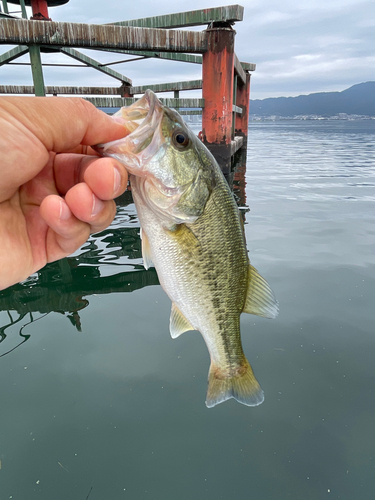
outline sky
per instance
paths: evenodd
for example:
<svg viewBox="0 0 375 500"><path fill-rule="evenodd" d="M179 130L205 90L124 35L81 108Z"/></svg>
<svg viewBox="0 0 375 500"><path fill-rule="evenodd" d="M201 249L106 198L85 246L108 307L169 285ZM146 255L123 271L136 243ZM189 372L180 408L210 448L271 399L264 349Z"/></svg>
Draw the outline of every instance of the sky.
<svg viewBox="0 0 375 500"><path fill-rule="evenodd" d="M244 7L244 20L235 24L236 36L235 51L241 61L255 63L256 69L251 76L251 99L261 99L269 97L292 96L317 92L340 91L358 83L375 80L375 0L283 0L245 0L238 3ZM113 0L71 0L67 4L49 9L49 14L53 21L60 21L101 24L110 22L226 5L232 3L206 0L175 1L165 0L138 0L133 2ZM133 85L141 85L201 79L201 65L150 59L141 61L118 64L110 67L132 79ZM88 68L44 67L45 85L104 86L118 86L118 82L101 73ZM7 65L0 67L0 84L32 85L30 66ZM85 51L89 55L103 63L125 59L122 55ZM62 55L42 54L43 62L75 63ZM181 93L182 97L199 97L200 90ZM0 53L10 50L11 46L0 46ZM28 62L28 56L24 56L16 62ZM16 5L8 5L12 10L16 10Z"/></svg>

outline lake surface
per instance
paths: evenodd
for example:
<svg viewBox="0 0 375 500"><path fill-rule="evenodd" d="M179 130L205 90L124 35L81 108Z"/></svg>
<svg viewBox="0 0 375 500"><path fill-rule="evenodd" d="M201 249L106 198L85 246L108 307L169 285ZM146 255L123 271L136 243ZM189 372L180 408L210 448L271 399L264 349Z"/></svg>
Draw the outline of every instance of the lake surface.
<svg viewBox="0 0 375 500"><path fill-rule="evenodd" d="M251 261L271 285L280 303L280 314L274 321L242 314L241 325L244 350L265 392L265 402L258 407L246 407L232 400L207 410L205 402L209 356L200 333L191 331L172 341L169 334L170 301L158 284L155 270L143 270L136 212L128 193L119 200L117 219L109 229L93 236L74 256L50 265L24 282L0 294L0 499L138 500L247 499L265 500L374 499L375 486L375 222L375 121L282 121L250 123L246 168L240 163L232 181L236 198L246 217L245 229Z"/></svg>

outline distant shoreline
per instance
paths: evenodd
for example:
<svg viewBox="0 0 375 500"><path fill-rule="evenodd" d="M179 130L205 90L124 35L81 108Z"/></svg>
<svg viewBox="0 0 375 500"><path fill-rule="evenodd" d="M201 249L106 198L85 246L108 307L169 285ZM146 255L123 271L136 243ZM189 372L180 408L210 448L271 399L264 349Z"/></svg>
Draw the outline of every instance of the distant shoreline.
<svg viewBox="0 0 375 500"><path fill-rule="evenodd" d="M293 121L291 120L300 121L336 121L340 120L347 121L368 121L375 120L375 116L361 115L340 113L337 115L330 116L310 115L278 116L280 115L265 116L253 114L249 114L249 121Z"/></svg>

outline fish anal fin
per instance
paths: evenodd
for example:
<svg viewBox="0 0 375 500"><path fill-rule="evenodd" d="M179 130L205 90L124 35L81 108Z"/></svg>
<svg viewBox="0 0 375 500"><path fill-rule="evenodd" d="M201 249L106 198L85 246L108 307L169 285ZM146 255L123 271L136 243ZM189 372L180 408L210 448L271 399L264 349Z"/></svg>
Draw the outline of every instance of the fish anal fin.
<svg viewBox="0 0 375 500"><path fill-rule="evenodd" d="M141 238L142 250L143 264L146 270L154 266L152 261L151 254L151 249L149 243L149 241L147 235L144 230L143 231L141 227L141 233L140 231Z"/></svg>
<svg viewBox="0 0 375 500"><path fill-rule="evenodd" d="M258 382L255 377L252 368L245 357L243 361L239 366L235 373L229 374L212 363L211 364L208 379L208 388L206 400L206 406L210 408L231 398L235 399L239 402L247 406L259 406L264 400L264 394Z"/></svg>
<svg viewBox="0 0 375 500"><path fill-rule="evenodd" d="M195 329L191 324L185 317L174 303L172 303L172 307L170 319L170 332L172 339L176 338L186 331L195 330Z"/></svg>
<svg viewBox="0 0 375 500"><path fill-rule="evenodd" d="M278 307L278 303L272 290L267 282L258 272L253 266L249 264L248 281L248 289L245 304L242 312L273 319L278 315L279 308Z"/></svg>

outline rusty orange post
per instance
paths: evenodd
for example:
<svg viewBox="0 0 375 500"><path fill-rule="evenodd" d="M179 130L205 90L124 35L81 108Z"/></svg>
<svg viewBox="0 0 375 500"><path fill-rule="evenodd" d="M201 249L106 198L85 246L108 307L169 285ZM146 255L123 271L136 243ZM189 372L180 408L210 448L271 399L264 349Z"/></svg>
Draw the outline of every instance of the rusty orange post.
<svg viewBox="0 0 375 500"><path fill-rule="evenodd" d="M203 54L202 65L202 96L205 102L202 114L202 138L204 143L216 158L222 170L226 173L230 171L231 159L232 106L233 100L234 58L234 42L235 32L229 24L224 27L220 24L217 28L214 24L207 29L208 43L208 50Z"/></svg>
<svg viewBox="0 0 375 500"><path fill-rule="evenodd" d="M236 105L242 109L242 114L236 114L235 123L235 133L236 135L244 137L244 142L247 138L248 134L249 110L250 96L250 74L246 72L246 84L239 84L237 88L237 92Z"/></svg>
<svg viewBox="0 0 375 500"><path fill-rule="evenodd" d="M48 5L47 0L31 0L32 14L33 14L31 18L31 19L36 20L50 20L48 12Z"/></svg>

